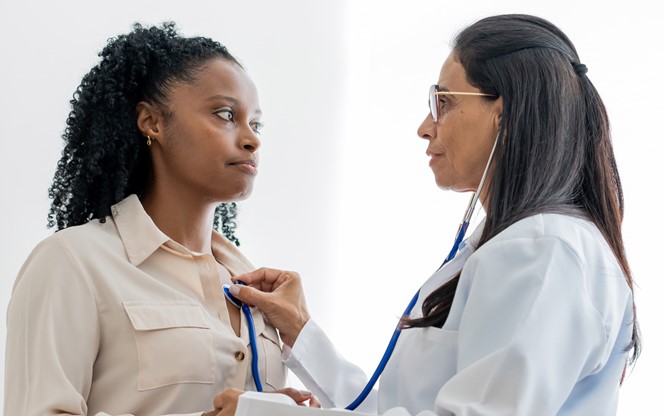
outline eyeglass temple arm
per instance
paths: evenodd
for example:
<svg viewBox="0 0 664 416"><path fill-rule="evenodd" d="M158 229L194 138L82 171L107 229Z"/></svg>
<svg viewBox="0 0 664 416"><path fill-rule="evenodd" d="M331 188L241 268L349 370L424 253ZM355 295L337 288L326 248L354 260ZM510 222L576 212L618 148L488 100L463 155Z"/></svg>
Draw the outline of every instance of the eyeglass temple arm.
<svg viewBox="0 0 664 416"><path fill-rule="evenodd" d="M443 91L435 91L435 95L457 95L478 96L486 96L495 97L495 95L491 94L482 93L476 92L463 92Z"/></svg>

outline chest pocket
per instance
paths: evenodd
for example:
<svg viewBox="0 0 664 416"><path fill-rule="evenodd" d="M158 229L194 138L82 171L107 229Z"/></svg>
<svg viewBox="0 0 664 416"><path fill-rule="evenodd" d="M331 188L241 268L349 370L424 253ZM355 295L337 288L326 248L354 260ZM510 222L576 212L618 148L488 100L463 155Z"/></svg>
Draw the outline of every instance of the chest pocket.
<svg viewBox="0 0 664 416"><path fill-rule="evenodd" d="M169 301L155 302L131 301L122 303L134 329L138 359L138 391L153 389L168 385L184 383L198 383L211 384L215 382L214 343L212 331L203 311L199 305L185 301Z"/></svg>
<svg viewBox="0 0 664 416"><path fill-rule="evenodd" d="M281 359L282 352L278 335L275 329L271 325L266 325L259 337L261 345L261 349L259 349L259 365L266 370L263 372L267 386L264 386L265 390L276 390L285 387L287 372L286 368Z"/></svg>
<svg viewBox="0 0 664 416"><path fill-rule="evenodd" d="M254 319L255 329L257 336L258 364L260 374L264 390L269 391L273 391L285 387L287 375L287 370L281 359L282 350L280 346L280 340L275 328L269 324L266 323L261 313L256 308L252 308L252 314ZM251 371L251 366L248 366L247 373L247 381L245 385L245 390L255 390L253 378ZM247 345L247 349L250 349L250 345Z"/></svg>

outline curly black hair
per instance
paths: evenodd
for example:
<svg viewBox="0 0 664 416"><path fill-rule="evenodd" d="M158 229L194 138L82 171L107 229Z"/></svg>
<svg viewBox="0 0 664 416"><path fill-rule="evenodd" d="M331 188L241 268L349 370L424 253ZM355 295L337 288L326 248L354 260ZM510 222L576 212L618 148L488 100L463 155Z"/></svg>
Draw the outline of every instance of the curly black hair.
<svg viewBox="0 0 664 416"><path fill-rule="evenodd" d="M131 194L143 195L151 172L151 160L145 139L137 127L136 104L142 100L165 107L170 88L176 81L193 82L198 70L205 61L215 58L222 58L241 66L222 44L205 37L183 37L178 34L175 23L165 22L159 26L145 27L136 23L130 33L111 38L100 54L101 61L84 76L71 101L71 108L62 137L65 143L48 196L53 200L48 216L48 227L57 226L58 231L71 226L83 224L93 219L103 221L110 215L112 206ZM214 215L214 226L238 246L239 242L234 234L236 211L235 203L218 205Z"/></svg>

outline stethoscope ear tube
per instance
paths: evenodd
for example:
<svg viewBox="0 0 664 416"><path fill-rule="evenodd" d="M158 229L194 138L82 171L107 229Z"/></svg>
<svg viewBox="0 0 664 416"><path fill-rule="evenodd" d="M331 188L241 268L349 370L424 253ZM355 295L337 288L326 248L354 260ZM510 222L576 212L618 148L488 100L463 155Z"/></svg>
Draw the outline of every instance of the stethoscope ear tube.
<svg viewBox="0 0 664 416"><path fill-rule="evenodd" d="M490 154L477 190L472 196L468 207L456 235L452 249L441 266L442 267L454 258L465 235L473 213L486 179L500 135L501 130L500 128ZM252 372L256 388L259 393L263 390L258 369L258 354L256 344L256 336L253 318L249 307L231 294L229 284L223 284L223 290L226 298L234 305L242 310L246 317L249 330L250 344L252 352ZM384 370L390 358L393 353L402 330L399 324L397 325L384 354L372 376L364 388L355 400L344 409L355 410L369 395L378 379ZM419 289L408 305L403 314L404 318L410 315L419 297ZM238 280L237 284L245 285Z"/></svg>
<svg viewBox="0 0 664 416"><path fill-rule="evenodd" d="M499 128L482 176L476 192L472 195L468 206L458 230L451 250L440 267L441 268L455 257L464 238L487 176L501 133L502 128ZM401 328L398 324L395 330L383 356L372 376L365 387L355 400L344 409L354 410L367 398L381 374L384 370L394 350L399 337L401 333ZM419 289L404 312L403 316L409 316L416 303L419 296Z"/></svg>

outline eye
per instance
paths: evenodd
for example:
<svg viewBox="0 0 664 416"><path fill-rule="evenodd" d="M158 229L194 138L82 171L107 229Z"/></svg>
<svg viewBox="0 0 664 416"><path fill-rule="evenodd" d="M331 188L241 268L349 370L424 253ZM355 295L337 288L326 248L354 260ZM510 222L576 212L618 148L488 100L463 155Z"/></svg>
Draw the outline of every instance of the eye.
<svg viewBox="0 0 664 416"><path fill-rule="evenodd" d="M257 134L261 134L261 131L264 126L264 123L260 122L255 122L250 124L253 131Z"/></svg>
<svg viewBox="0 0 664 416"><path fill-rule="evenodd" d="M221 118L227 121L234 121L234 114L233 110L227 107L216 111L213 113L215 114Z"/></svg>

